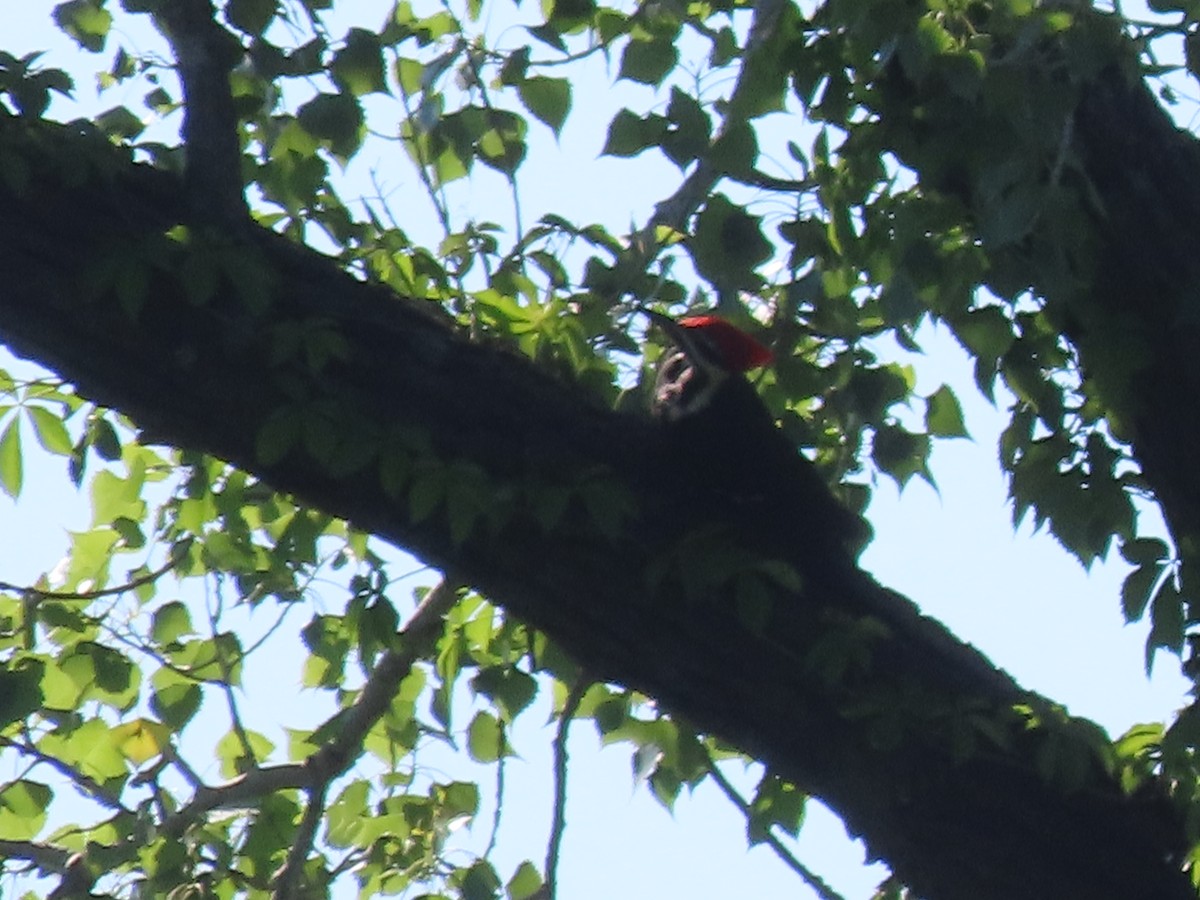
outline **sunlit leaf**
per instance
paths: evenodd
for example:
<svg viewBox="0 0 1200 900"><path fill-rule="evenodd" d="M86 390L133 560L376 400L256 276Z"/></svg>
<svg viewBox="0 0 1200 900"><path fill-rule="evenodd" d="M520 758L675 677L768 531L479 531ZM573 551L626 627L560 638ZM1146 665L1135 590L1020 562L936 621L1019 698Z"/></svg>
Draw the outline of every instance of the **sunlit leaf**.
<svg viewBox="0 0 1200 900"><path fill-rule="evenodd" d="M138 718L116 726L111 733L112 739L123 756L137 767L152 759L161 755L168 742L170 730L162 723L142 718Z"/></svg>

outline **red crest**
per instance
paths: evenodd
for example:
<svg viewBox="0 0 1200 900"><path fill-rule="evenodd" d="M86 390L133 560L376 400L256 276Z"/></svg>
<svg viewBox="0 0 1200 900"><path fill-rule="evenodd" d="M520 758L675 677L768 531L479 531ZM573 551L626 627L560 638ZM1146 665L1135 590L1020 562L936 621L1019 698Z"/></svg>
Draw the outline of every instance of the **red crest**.
<svg viewBox="0 0 1200 900"><path fill-rule="evenodd" d="M772 351L750 335L721 318L713 315L698 315L681 318L677 324L685 329L697 329L706 336L721 355L724 366L730 371L745 371L770 364L774 359Z"/></svg>

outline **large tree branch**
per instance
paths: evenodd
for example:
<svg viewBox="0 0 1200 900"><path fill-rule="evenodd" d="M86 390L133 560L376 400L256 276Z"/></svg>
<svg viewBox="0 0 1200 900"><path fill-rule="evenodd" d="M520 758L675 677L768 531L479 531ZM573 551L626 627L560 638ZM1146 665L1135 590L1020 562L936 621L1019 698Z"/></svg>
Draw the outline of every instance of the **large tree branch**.
<svg viewBox="0 0 1200 900"><path fill-rule="evenodd" d="M115 159L65 130L2 119L0 147L25 159L30 178L19 190L0 185L0 334L12 349L52 367L94 399L125 411L151 436L218 455L457 574L562 643L591 672L644 690L690 721L739 745L785 777L826 800L906 882L927 898L1194 897L1174 861L1183 844L1181 829L1154 799L1126 797L1096 761L1085 739L978 654L860 571L797 546L772 553L801 578L773 575L756 548L778 544L771 522L742 522L732 534L720 485L664 479L661 433L652 421L607 411L503 347L469 342L432 308L354 279L325 258L266 233L218 241L193 228L190 244L163 235L188 219L174 179ZM445 510L415 515L406 492L414 480L437 476L472 480L492 499L472 529L450 523ZM739 550L734 568L701 584L685 577L689 549L709 537ZM343 349L322 365L278 352L280 335L297 327L326 330ZM245 277L198 298L179 274L216 256ZM573 499L552 528L538 517L539 499L563 490ZM132 291L110 276L114 263L145 267L147 291ZM737 599L747 583L769 601L757 621ZM1029 729L1010 712L1021 700L1037 707L1042 725ZM1045 776L1048 755L1065 777ZM79 179L81 158L93 167Z"/></svg>

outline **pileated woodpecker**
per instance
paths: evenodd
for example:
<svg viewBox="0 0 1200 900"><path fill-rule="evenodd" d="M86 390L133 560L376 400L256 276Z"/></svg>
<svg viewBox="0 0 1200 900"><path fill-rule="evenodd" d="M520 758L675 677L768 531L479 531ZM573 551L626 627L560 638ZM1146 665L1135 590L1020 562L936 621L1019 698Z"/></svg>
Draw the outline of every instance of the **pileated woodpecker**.
<svg viewBox="0 0 1200 900"><path fill-rule="evenodd" d="M867 523L838 502L810 462L787 440L743 373L770 363L774 358L770 350L745 332L715 315L697 315L676 320L652 310L641 309L668 337L673 345L664 353L658 369L651 406L652 413L662 421L667 438L668 465L686 482L712 485L724 498L722 514L735 524L740 518L769 516L781 543L794 547L797 541L824 559L852 560L870 535Z"/></svg>

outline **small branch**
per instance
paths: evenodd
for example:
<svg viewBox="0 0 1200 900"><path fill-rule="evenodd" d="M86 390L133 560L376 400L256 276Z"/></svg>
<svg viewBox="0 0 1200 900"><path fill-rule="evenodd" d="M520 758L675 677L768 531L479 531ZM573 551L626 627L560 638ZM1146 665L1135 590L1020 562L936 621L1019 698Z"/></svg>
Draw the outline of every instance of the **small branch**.
<svg viewBox="0 0 1200 900"><path fill-rule="evenodd" d="M30 742L19 742L7 737L0 737L0 746L12 749L25 756L31 757L37 762L49 766L69 780L86 795L112 810L134 814L121 803L119 796L104 788L99 782L68 764L43 752Z"/></svg>
<svg viewBox="0 0 1200 900"><path fill-rule="evenodd" d="M116 596L153 582L171 571L187 553L185 551L172 553L167 562L157 569L146 573L120 585L92 591L79 592L73 591L51 591L29 586L22 586L0 581L0 591L15 592L35 600L78 601L90 601L110 596Z"/></svg>
<svg viewBox="0 0 1200 900"><path fill-rule="evenodd" d="M731 123L742 117L739 111L745 107L752 86L748 73L754 62L754 56L769 39L777 24L784 5L783 0L760 0L753 5L753 18L747 43L742 55L742 65L728 103L728 113L719 131L714 137L708 152L697 161L697 166L672 195L658 203L648 223L634 238L634 249L643 264L637 267L642 270L657 254L658 248L655 231L658 226L666 226L675 231L686 231L687 224L725 173L709 162L712 152L729 134Z"/></svg>
<svg viewBox="0 0 1200 900"><path fill-rule="evenodd" d="M505 785L506 761L506 756L502 753L497 763L497 770L494 814L493 815L492 828L487 846L482 856L485 860L490 857L496 846L501 823ZM507 740L506 735L502 739Z"/></svg>
<svg viewBox="0 0 1200 900"><path fill-rule="evenodd" d="M816 188L816 181L812 179L787 179L770 175L757 169L752 169L749 173L743 176L736 176L735 180L749 186L775 192L788 193L802 193Z"/></svg>
<svg viewBox="0 0 1200 900"><path fill-rule="evenodd" d="M321 777L334 777L346 770L356 756L368 732L389 707L400 683L416 663L433 648L442 631L443 619L457 601L461 582L447 575L423 600L400 634L401 641L397 649L387 651L380 659L357 700L339 720L338 736L307 759L305 765L313 769Z"/></svg>
<svg viewBox="0 0 1200 900"><path fill-rule="evenodd" d="M168 742L163 749L162 753L164 759L176 768L176 769L195 791L204 786L202 779L186 760L181 757L173 743Z"/></svg>
<svg viewBox="0 0 1200 900"><path fill-rule="evenodd" d="M309 792L309 800L296 836L285 863L276 876L272 891L272 900L287 900L298 895L304 865L313 846L318 828L324 811L329 782L325 780Z"/></svg>
<svg viewBox="0 0 1200 900"><path fill-rule="evenodd" d="M210 628L216 660L221 672L220 689L225 698L231 721L231 727L239 742L243 754L257 769L258 761L248 733L242 721L232 685L232 664L228 659L218 639L220 635L218 627L222 606L220 589L218 584L218 605L216 611L208 610ZM240 656L244 660L245 656L243 652Z"/></svg>
<svg viewBox="0 0 1200 900"><path fill-rule="evenodd" d="M416 663L432 649L441 633L443 618L456 601L460 582L448 576L426 596L400 634L400 646L383 654L356 701L338 717L337 736L301 763L280 765L255 769L219 786L198 788L191 802L163 821L161 832L177 838L194 822L213 810L246 805L269 793L287 789L307 790L314 797L321 792L356 759L368 731L388 709L400 683Z"/></svg>
<svg viewBox="0 0 1200 900"><path fill-rule="evenodd" d="M256 769L217 786L204 786L197 790L191 802L163 821L160 827L161 832L168 837L179 837L193 823L214 810L246 806L265 795L281 790L310 788L315 781L304 763L294 763Z"/></svg>
<svg viewBox="0 0 1200 900"><path fill-rule="evenodd" d="M823 878L803 864L770 829L764 829L765 841L782 861L793 871L823 900L846 900L843 896L837 892L825 882ZM749 804L723 774L709 754L708 761L708 771L727 798L743 815L749 822L752 812Z"/></svg>
<svg viewBox="0 0 1200 900"><path fill-rule="evenodd" d="M75 853L68 858L63 869L63 878L57 887L47 895L47 900L80 900L80 898L94 898L91 890L96 881L96 876L88 864L84 853Z"/></svg>
<svg viewBox="0 0 1200 900"><path fill-rule="evenodd" d="M566 786L568 754L567 745L570 725L590 682L581 677L568 693L560 718L556 736L553 743L554 759L554 791L553 814L545 868L545 900L555 900L557 887L557 869L565 826Z"/></svg>
<svg viewBox="0 0 1200 900"><path fill-rule="evenodd" d="M243 50L237 40L216 21L214 5L208 0L172 0L159 5L154 20L171 45L177 61L185 108L183 135L186 148L185 181L193 209L213 224L224 225L249 221L249 212L244 196L237 118L229 79L230 73L240 60Z"/></svg>
<svg viewBox="0 0 1200 900"><path fill-rule="evenodd" d="M7 860L27 860L45 872L65 873L72 855L70 852L59 847L31 841L0 840L0 858Z"/></svg>

